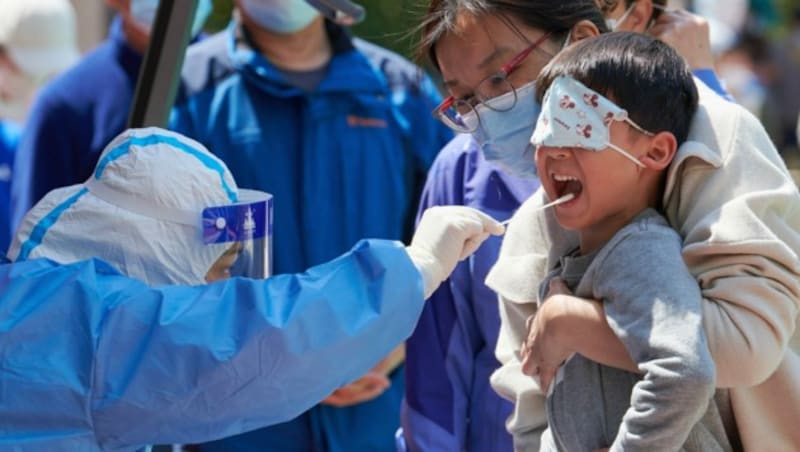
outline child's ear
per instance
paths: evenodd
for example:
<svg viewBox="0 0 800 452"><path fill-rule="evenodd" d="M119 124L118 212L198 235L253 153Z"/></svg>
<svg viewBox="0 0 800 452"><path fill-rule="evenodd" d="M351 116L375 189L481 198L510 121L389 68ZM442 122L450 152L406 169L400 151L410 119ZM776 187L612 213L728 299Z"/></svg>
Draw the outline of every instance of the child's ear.
<svg viewBox="0 0 800 452"><path fill-rule="evenodd" d="M658 170L662 170L669 166L673 159L677 150L677 141L674 135L669 132L664 131L656 134L650 138L649 146L647 152L639 160L650 169Z"/></svg>

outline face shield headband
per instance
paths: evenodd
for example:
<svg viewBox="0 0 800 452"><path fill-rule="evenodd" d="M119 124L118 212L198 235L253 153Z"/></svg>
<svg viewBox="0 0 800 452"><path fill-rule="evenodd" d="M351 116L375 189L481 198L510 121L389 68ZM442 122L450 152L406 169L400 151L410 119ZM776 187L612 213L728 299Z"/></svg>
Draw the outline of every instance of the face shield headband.
<svg viewBox="0 0 800 452"><path fill-rule="evenodd" d="M219 279L238 276L262 279L271 275L272 259L271 249L273 200L270 194L254 190L238 189L238 202L223 205L206 207L201 212L171 208L155 207L134 197L122 194L108 187L93 177L84 184L86 189L97 198L131 212L151 218L167 222L181 224L198 230L198 246L215 246L221 249L220 255L209 270L209 274L219 275Z"/></svg>
<svg viewBox="0 0 800 452"><path fill-rule="evenodd" d="M577 148L597 152L610 148L620 153L640 167L645 167L634 155L610 142L610 126L613 121L621 121L627 123L638 131L648 136L654 135L628 118L627 111L617 106L613 102L574 79L560 75L553 82L543 98L541 111L531 141L534 148L542 146L572 148Z"/></svg>

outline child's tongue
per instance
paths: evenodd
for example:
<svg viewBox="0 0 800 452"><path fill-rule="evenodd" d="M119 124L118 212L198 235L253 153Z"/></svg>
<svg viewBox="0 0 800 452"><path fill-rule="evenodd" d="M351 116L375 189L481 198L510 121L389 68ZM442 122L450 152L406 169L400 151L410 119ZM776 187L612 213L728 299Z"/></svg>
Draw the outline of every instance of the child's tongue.
<svg viewBox="0 0 800 452"><path fill-rule="evenodd" d="M578 197L582 191L582 183L575 180L571 180L564 183L559 189L559 194L558 192L559 197L563 196L567 194L574 194L575 197Z"/></svg>

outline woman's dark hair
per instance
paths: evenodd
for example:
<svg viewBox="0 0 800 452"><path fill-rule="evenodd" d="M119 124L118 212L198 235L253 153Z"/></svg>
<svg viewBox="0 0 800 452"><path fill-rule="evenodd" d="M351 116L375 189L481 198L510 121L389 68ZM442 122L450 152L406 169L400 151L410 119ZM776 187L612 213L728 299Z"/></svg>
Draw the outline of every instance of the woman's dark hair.
<svg viewBox="0 0 800 452"><path fill-rule="evenodd" d="M594 23L602 33L607 31L603 16L594 0L432 0L419 28L422 36L418 48L418 55L422 57L427 56L437 70L436 45L444 35L456 32L456 20L462 12L476 16L494 15L508 24L516 33L521 34L508 19L513 18L527 26L547 32L552 32L554 40L563 40L575 24L582 20L588 20Z"/></svg>
<svg viewBox="0 0 800 452"><path fill-rule="evenodd" d="M619 106L627 110L630 118L640 126L651 132L670 131L681 145L687 138L691 120L697 108L698 94L692 75L683 58L668 45L654 38L642 34L616 32L577 42L556 55L541 72L536 82L537 99L540 103L544 94L557 76L568 76L611 99Z"/></svg>

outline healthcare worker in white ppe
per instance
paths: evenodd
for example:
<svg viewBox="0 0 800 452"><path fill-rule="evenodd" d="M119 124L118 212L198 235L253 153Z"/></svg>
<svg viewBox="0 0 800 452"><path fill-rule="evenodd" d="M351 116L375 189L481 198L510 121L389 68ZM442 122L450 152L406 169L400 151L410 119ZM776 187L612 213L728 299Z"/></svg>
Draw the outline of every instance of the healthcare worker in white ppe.
<svg viewBox="0 0 800 452"><path fill-rule="evenodd" d="M434 207L424 215L410 246L387 240L362 240L343 256L299 274L278 275L266 279L226 278L228 272L242 268L264 272L254 263L263 259L256 235L268 232L258 226L268 196L249 193L246 201L224 164L198 143L160 128L127 130L104 149L95 172L86 183L52 191L26 215L8 255L15 262L0 266L0 449L43 450L131 450L146 444L187 443L208 441L291 419L345 384L361 376L412 332L425 300L455 266L491 234L502 234L503 226L469 207ZM213 235L213 212L226 223ZM249 220L237 222L237 213L248 212ZM107 261L86 258L101 254ZM183 285L163 285L167 281L178 281ZM247 266L235 261L244 255Z"/></svg>

